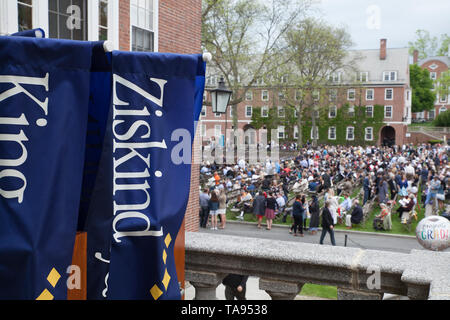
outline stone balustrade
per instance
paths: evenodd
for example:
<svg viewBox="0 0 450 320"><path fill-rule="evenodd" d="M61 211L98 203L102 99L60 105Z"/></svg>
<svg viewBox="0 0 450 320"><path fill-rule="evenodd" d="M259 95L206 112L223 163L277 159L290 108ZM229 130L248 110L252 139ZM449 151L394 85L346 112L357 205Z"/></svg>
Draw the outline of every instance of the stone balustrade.
<svg viewBox="0 0 450 320"><path fill-rule="evenodd" d="M323 285L338 286L338 299L382 299L384 293L407 296L411 299L436 299L450 300L450 252L434 252L422 250L413 250L408 254L323 245L240 237L226 235L188 232L186 236L186 279L195 287L195 300L216 300L216 288L227 274L232 273L260 277L259 288L264 290L274 299L292 300L300 291L303 285L307 283Z"/></svg>

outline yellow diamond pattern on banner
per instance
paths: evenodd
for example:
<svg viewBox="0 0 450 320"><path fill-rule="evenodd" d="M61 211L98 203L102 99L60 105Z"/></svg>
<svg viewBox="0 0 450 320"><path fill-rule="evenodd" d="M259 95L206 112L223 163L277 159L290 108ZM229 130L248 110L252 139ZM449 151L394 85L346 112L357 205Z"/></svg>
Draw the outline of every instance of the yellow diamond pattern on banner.
<svg viewBox="0 0 450 320"><path fill-rule="evenodd" d="M166 238L165 239L165 244L167 248L168 248L172 239L171 238L170 234L167 234Z"/></svg>
<svg viewBox="0 0 450 320"><path fill-rule="evenodd" d="M49 274L47 278L48 282L54 287L55 287L61 277L60 275L54 267Z"/></svg>
<svg viewBox="0 0 450 320"><path fill-rule="evenodd" d="M165 250L163 250L163 258L164 264L166 264L167 254Z"/></svg>
<svg viewBox="0 0 450 320"><path fill-rule="evenodd" d="M171 278L166 268L165 273L165 274L162 282L164 286L166 291L167 291L168 286Z"/></svg>
<svg viewBox="0 0 450 320"><path fill-rule="evenodd" d="M54 296L46 289L39 295L40 296L35 299L37 300L53 300L54 298Z"/></svg>
<svg viewBox="0 0 450 320"><path fill-rule="evenodd" d="M150 291L151 295L153 296L154 300L157 300L163 293L159 288L157 285L154 285Z"/></svg>

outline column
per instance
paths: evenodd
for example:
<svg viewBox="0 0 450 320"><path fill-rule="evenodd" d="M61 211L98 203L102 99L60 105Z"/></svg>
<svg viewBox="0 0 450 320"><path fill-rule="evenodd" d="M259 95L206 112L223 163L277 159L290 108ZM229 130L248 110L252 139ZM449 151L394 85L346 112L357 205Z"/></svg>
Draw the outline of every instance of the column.
<svg viewBox="0 0 450 320"><path fill-rule="evenodd" d="M185 279L191 283L195 289L195 296L194 300L217 300L216 291L217 286L220 284L225 275L213 273L197 271L189 270L185 270Z"/></svg>
<svg viewBox="0 0 450 320"><path fill-rule="evenodd" d="M293 300L300 292L304 284L304 283L287 282L285 281L270 279L259 279L259 289L264 290L271 296L272 300Z"/></svg>

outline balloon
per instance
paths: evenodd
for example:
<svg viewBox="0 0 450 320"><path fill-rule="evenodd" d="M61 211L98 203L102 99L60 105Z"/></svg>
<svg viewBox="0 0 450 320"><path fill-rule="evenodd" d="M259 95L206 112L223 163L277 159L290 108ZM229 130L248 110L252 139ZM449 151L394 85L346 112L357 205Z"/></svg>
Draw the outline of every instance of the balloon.
<svg viewBox="0 0 450 320"><path fill-rule="evenodd" d="M419 242L424 248L435 251L442 251L450 247L450 221L443 217L439 216L431 216L421 220L418 225L416 229L416 236Z"/></svg>

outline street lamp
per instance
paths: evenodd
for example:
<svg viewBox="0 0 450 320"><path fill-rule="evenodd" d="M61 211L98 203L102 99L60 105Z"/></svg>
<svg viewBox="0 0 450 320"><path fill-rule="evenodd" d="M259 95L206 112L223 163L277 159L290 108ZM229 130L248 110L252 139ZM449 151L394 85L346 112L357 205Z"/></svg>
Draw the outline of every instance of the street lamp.
<svg viewBox="0 0 450 320"><path fill-rule="evenodd" d="M223 78L220 78L217 88L210 90L212 105L212 109L213 113L221 114L225 113L226 115L225 131L224 142L224 146L226 149L227 121L227 108L233 91L227 89Z"/></svg>

